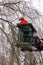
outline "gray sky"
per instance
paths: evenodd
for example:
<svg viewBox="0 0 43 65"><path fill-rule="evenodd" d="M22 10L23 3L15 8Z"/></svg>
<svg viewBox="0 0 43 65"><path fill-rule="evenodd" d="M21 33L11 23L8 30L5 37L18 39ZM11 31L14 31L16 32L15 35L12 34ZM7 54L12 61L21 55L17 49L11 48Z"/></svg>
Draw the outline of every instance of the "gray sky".
<svg viewBox="0 0 43 65"><path fill-rule="evenodd" d="M43 0L30 0L32 3L32 6L38 10L38 11L42 12L43 15ZM29 0L25 0L25 1L29 1Z"/></svg>
<svg viewBox="0 0 43 65"><path fill-rule="evenodd" d="M0 0L1 3L2 0Z"/></svg>

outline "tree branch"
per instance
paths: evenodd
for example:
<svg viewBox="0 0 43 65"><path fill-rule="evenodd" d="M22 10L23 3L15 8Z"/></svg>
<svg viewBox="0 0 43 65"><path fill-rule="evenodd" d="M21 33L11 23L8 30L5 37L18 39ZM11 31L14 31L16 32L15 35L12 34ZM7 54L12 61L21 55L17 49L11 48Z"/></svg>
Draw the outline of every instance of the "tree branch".
<svg viewBox="0 0 43 65"><path fill-rule="evenodd" d="M4 30L0 27L0 29L5 35L8 41L12 44L11 41L10 41L8 36Z"/></svg>
<svg viewBox="0 0 43 65"><path fill-rule="evenodd" d="M23 2L21 1L17 2L13 3L15 2L5 3L0 2L0 6L11 5L11 4L16 5L18 3Z"/></svg>

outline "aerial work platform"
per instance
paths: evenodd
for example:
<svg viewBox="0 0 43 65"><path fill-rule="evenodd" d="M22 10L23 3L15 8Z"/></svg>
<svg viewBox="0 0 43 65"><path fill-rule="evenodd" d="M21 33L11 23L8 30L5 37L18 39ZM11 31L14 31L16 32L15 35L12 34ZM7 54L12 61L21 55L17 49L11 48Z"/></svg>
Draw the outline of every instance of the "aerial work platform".
<svg viewBox="0 0 43 65"><path fill-rule="evenodd" d="M16 46L16 47L21 48L22 51L35 51L39 50L39 51L43 50L43 42L40 41L43 40L42 38L41 40L38 36L34 36L35 32L36 34L37 32L33 25L31 24L33 23L30 23L22 17L20 20L20 23L17 24L18 30L19 28L18 36L18 40Z"/></svg>

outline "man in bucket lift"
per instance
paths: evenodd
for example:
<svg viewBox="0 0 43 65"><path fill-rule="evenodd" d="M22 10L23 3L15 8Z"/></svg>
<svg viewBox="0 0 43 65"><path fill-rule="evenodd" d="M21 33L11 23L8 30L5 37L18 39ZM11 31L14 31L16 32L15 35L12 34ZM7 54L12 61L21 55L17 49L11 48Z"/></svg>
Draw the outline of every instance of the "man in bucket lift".
<svg viewBox="0 0 43 65"><path fill-rule="evenodd" d="M20 20L21 21L20 24L18 25L19 28L21 27L21 28L24 28L24 30L26 30L27 29L27 25L29 25L30 26L30 29L28 28L29 31L27 31L27 32L25 31L25 32L23 32L23 37L24 37L24 43L30 41L31 42L31 39L34 39L32 40L32 43L34 43L33 46L35 46L36 48L41 51L43 49L43 44L38 36L34 36L34 31L36 33L36 30L34 28L32 24L27 22L27 20L24 19L23 17L22 18L20 18ZM30 33L28 33L29 31L32 31ZM25 25L26 27L24 28ZM29 38L30 35L30 38ZM30 24L30 25L29 24ZM20 27L19 26L20 26ZM31 33L31 34L30 34Z"/></svg>

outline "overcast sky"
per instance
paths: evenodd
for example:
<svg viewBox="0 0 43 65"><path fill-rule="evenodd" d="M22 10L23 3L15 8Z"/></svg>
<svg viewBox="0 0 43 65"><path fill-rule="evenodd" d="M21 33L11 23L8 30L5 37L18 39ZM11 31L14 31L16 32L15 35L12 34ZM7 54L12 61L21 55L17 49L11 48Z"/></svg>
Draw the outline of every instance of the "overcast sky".
<svg viewBox="0 0 43 65"><path fill-rule="evenodd" d="M2 0L0 0L1 3Z"/></svg>
<svg viewBox="0 0 43 65"><path fill-rule="evenodd" d="M43 0L30 0L32 2L32 6L39 10L39 11L43 13ZM29 0L25 0L28 1L29 1Z"/></svg>
<svg viewBox="0 0 43 65"><path fill-rule="evenodd" d="M34 0L33 3L34 8L35 7L42 12L43 12L43 0Z"/></svg>

